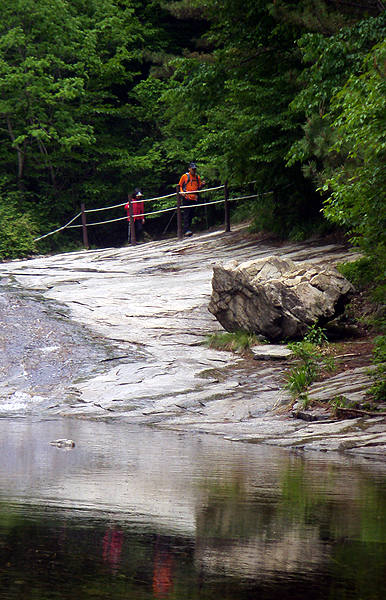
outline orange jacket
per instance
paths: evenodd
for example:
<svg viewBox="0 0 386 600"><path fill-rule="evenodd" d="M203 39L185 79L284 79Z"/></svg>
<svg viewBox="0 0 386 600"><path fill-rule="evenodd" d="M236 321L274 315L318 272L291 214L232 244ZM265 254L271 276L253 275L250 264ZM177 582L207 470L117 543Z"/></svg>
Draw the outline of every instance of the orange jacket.
<svg viewBox="0 0 386 600"><path fill-rule="evenodd" d="M189 172L182 175L179 183L180 191L187 192L193 191L200 190L202 186L200 176L196 174L192 176ZM188 194L184 197L191 201L198 201L198 194Z"/></svg>

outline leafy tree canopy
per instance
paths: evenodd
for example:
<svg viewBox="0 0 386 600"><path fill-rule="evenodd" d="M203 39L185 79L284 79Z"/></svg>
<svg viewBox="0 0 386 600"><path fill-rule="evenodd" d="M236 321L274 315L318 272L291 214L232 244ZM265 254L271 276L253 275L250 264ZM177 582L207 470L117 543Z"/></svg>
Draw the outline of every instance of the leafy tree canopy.
<svg viewBox="0 0 386 600"><path fill-rule="evenodd" d="M130 161L130 147L128 141L139 137L135 108L136 100L130 93L142 63L142 45L147 36L151 39L155 35L152 30L147 31L136 16L133 3L126 0L118 3L112 0L3 0L0 33L0 135L1 142L0 163L2 171L7 174L10 189L18 190L20 207L31 212L44 228L53 225L77 210L81 201L105 204L110 196L117 197L122 187L122 175L116 168L117 162Z"/></svg>
<svg viewBox="0 0 386 600"><path fill-rule="evenodd" d="M76 215L82 202L95 209L126 200L127 192L139 184L152 196L170 193L190 160L196 160L208 184L229 181L235 186L249 186L260 198L248 207L248 215L255 213L257 226L294 236L307 235L322 219L321 207L329 220L356 231L366 247L375 246L375 224L370 222L364 234L365 219L358 208L358 217L343 188L365 178L364 164L370 174L381 140L382 122L381 109L373 119L365 117L372 103L359 110L367 92L381 104L382 83L374 62L380 60L385 32L385 15L382 2L370 0L271 0L178 0L2 0L2 21L0 25L0 167L5 183L3 201L27 218L42 234ZM116 237L117 225L113 223L94 235L92 243L103 244ZM364 119L368 125L367 136L372 143L366 151L353 140ZM39 249L55 248L55 241L49 238ZM155 202L154 208L173 204L173 200ZM349 105L358 97L349 120ZM378 198L383 184L378 176Z"/></svg>

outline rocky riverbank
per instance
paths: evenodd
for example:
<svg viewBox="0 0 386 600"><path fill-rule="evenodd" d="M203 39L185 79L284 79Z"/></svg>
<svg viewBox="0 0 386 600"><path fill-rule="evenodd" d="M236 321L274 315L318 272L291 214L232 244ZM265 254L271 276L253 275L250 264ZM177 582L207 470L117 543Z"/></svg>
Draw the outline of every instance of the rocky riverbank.
<svg viewBox="0 0 386 600"><path fill-rule="evenodd" d="M75 252L53 256L41 256L27 260L2 263L0 269L3 284L12 293L24 291L37 295L57 311L65 313L72 324L87 334L93 348L108 345L112 355L96 356L92 361L93 369L62 382L60 394L39 390L40 402L30 380L27 366L23 375L23 413L98 419L105 418L178 430L191 430L216 434L234 440L278 445L299 449L343 451L361 455L383 457L386 440L386 420L383 416L339 419L325 413L320 421L307 421L295 418L288 406L290 399L284 388L284 374L288 363L247 360L233 354L210 349L202 345L205 336L222 328L207 310L210 297L213 265L233 259L240 261L277 254L294 260L333 265L354 258L352 251L345 245L318 242L284 245L265 242L247 234L241 226L228 235L218 230L181 241L173 240L147 243L133 247ZM366 366L370 361L369 348L362 353L360 339L354 342L356 351L344 352L340 372L312 386L310 397L363 396L371 383ZM1 399L3 416L19 414L13 403L16 388L9 390L9 375L4 371ZM34 349L39 354L50 344L43 337Z"/></svg>

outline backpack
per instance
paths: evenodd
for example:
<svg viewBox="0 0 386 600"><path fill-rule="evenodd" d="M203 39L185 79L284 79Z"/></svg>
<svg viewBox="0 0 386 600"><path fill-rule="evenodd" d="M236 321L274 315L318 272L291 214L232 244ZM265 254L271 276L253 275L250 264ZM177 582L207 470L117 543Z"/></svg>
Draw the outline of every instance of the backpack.
<svg viewBox="0 0 386 600"><path fill-rule="evenodd" d="M190 173L188 172L184 174L188 175L187 176L187 180L184 182L182 187L184 192L186 192L186 187L191 180ZM200 189L199 178L199 177L200 176L196 175L198 185L198 189ZM193 193L194 191L195 190L192 191L192 190L187 193Z"/></svg>

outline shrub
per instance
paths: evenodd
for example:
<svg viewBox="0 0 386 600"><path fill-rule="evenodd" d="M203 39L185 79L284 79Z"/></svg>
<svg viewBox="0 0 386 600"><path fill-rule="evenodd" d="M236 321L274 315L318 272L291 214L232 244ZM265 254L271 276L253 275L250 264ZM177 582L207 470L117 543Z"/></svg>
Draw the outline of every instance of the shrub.
<svg viewBox="0 0 386 600"><path fill-rule="evenodd" d="M0 198L0 259L9 259L23 257L32 253L35 249L34 237L36 234L36 228L30 217L27 213L22 213L17 207L17 202L10 197Z"/></svg>
<svg viewBox="0 0 386 600"><path fill-rule="evenodd" d="M309 400L307 394L307 388L317 379L322 367L330 371L334 368L334 359L330 356L324 358L317 349L316 345L308 341L293 343L289 345L293 352L296 358L300 359L302 363L293 367L287 375L285 387L291 394L295 398L299 398L303 403L304 408L309 406Z"/></svg>
<svg viewBox="0 0 386 600"><path fill-rule="evenodd" d="M303 339L307 342L320 346L324 345L328 341L327 336L324 329L315 324L310 327L309 331Z"/></svg>

